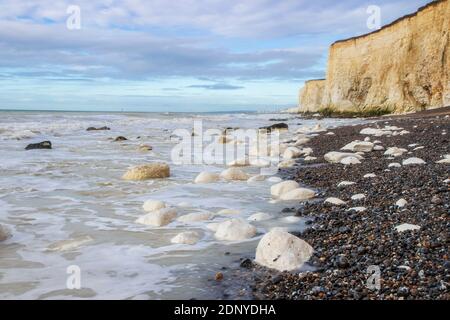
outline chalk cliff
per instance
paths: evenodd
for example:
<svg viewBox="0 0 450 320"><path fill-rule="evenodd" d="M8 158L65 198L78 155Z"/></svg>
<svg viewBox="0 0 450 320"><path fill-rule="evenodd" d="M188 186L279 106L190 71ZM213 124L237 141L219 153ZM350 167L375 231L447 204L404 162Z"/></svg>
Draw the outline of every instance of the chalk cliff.
<svg viewBox="0 0 450 320"><path fill-rule="evenodd" d="M300 93L300 111L314 111L328 107L341 111L361 111L377 108L387 108L396 113L439 107L450 105L450 4L450 0L439 0L430 3L413 14L404 17L370 34L335 42L330 49L326 80L308 81Z"/></svg>

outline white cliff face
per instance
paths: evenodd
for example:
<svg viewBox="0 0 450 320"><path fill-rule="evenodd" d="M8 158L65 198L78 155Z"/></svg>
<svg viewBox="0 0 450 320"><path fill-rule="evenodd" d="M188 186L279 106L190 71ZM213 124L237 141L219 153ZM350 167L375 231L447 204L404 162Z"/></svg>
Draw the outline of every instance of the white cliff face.
<svg viewBox="0 0 450 320"><path fill-rule="evenodd" d="M377 108L385 108L397 113L445 106L450 105L450 0L440 0L432 3L420 9L417 13L405 17L375 32L362 36L334 43L330 49L326 80L307 82L300 93L300 111L316 111L327 106L338 111L362 111Z"/></svg>

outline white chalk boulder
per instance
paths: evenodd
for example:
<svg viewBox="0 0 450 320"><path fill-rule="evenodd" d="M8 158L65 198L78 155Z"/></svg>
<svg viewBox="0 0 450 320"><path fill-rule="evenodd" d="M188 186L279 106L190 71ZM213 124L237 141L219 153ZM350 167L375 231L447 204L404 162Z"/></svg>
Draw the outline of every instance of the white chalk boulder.
<svg viewBox="0 0 450 320"><path fill-rule="evenodd" d="M247 180L248 185L249 184L265 181L266 180L266 176L262 175L256 175L251 177Z"/></svg>
<svg viewBox="0 0 450 320"><path fill-rule="evenodd" d="M354 195L350 198L354 201L359 201L364 199L367 197L363 194L356 194Z"/></svg>
<svg viewBox="0 0 450 320"><path fill-rule="evenodd" d="M346 153L333 151L324 155L324 159L328 162L331 163L338 163L343 159L347 157L355 157L359 160L361 160L364 158L363 157L357 154L353 153Z"/></svg>
<svg viewBox="0 0 450 320"><path fill-rule="evenodd" d="M170 223L176 218L177 214L175 209L169 208L165 208L155 211L151 212L137 219L136 222L137 223L145 225L153 226L157 227L164 226Z"/></svg>
<svg viewBox="0 0 450 320"><path fill-rule="evenodd" d="M301 268L304 263L308 261L313 253L313 248L305 241L287 232L281 230L277 228L264 235L257 246L255 262L263 266L281 271L291 271Z"/></svg>
<svg viewBox="0 0 450 320"><path fill-rule="evenodd" d="M232 220L225 221L218 224L217 230L215 234L216 239L226 241L240 241L248 239L254 237L256 234L256 228L242 219L230 219Z"/></svg>
<svg viewBox="0 0 450 320"><path fill-rule="evenodd" d="M283 156L283 158L286 159L293 159L298 158L302 155L302 151L299 149L295 147L289 147L284 151Z"/></svg>
<svg viewBox="0 0 450 320"><path fill-rule="evenodd" d="M403 148L393 147L389 147L384 153L384 155L389 156L395 157L399 157L403 155L404 153L408 152L408 150Z"/></svg>
<svg viewBox="0 0 450 320"><path fill-rule="evenodd" d="M339 183L338 186L339 188L349 186L356 184L355 182L349 181L343 181Z"/></svg>
<svg viewBox="0 0 450 320"><path fill-rule="evenodd" d="M409 158L402 161L402 165L404 166L411 165L421 165L426 164L426 162L420 158L412 157L413 158Z"/></svg>
<svg viewBox="0 0 450 320"><path fill-rule="evenodd" d="M409 231L420 230L421 227L420 226L406 223L404 224L402 224L395 227L395 230L400 233L402 232Z"/></svg>
<svg viewBox="0 0 450 320"><path fill-rule="evenodd" d="M288 180L271 186L271 194L272 196L277 198L281 196L283 194L293 190L299 188L299 184L295 181L291 180Z"/></svg>
<svg viewBox="0 0 450 320"><path fill-rule="evenodd" d="M219 179L220 178L218 174L210 172L202 172L195 178L194 183L199 184L203 184L217 182Z"/></svg>
<svg viewBox="0 0 450 320"><path fill-rule="evenodd" d="M361 164L361 161L357 158L354 156L348 156L350 157L346 157L340 160L340 163L346 165L350 165Z"/></svg>
<svg viewBox="0 0 450 320"><path fill-rule="evenodd" d="M166 204L162 201L156 200L148 200L144 202L143 207L144 211L149 212L155 211L161 209L166 208Z"/></svg>
<svg viewBox="0 0 450 320"><path fill-rule="evenodd" d="M278 168L289 168L293 167L296 163L296 161L292 159L288 159L283 161L278 164Z"/></svg>
<svg viewBox="0 0 450 320"><path fill-rule="evenodd" d="M367 141L360 141L356 140L348 144L342 148L340 149L345 151L360 152L370 152L373 150L374 146L375 145L371 142Z"/></svg>
<svg viewBox="0 0 450 320"><path fill-rule="evenodd" d="M200 237L198 233L193 231L186 231L188 232L183 232L179 234L171 239L171 242L175 244L182 244L193 245L197 243Z"/></svg>
<svg viewBox="0 0 450 320"><path fill-rule="evenodd" d="M284 201L293 201L295 200L302 201L314 198L315 194L315 191L310 189L304 188L297 188L290 191L281 194L279 198Z"/></svg>
<svg viewBox="0 0 450 320"><path fill-rule="evenodd" d="M134 167L130 169L121 177L125 180L142 180L155 179L166 178L170 176L170 168L168 164L164 163L150 163L152 164L147 164Z"/></svg>
<svg viewBox="0 0 450 320"><path fill-rule="evenodd" d="M407 205L407 201L404 199L400 199L396 202L396 206L400 208L402 208L406 206Z"/></svg>
<svg viewBox="0 0 450 320"><path fill-rule="evenodd" d="M177 221L184 223L190 223L195 222L206 221L212 219L214 215L212 213L204 212L195 212L193 213L187 214L179 217L178 216Z"/></svg>
<svg viewBox="0 0 450 320"><path fill-rule="evenodd" d="M243 171L237 168L233 167L232 167L221 172L220 177L226 180L230 181L239 180L237 181L247 180L249 179L249 175Z"/></svg>
<svg viewBox="0 0 450 320"><path fill-rule="evenodd" d="M272 216L270 214L262 212L258 212L250 216L247 220L251 221L255 221L255 222L259 221L263 221L272 219Z"/></svg>
<svg viewBox="0 0 450 320"><path fill-rule="evenodd" d="M338 198L332 197L327 198L324 202L327 203L334 205L341 206L339 205L344 205L347 203L342 200Z"/></svg>

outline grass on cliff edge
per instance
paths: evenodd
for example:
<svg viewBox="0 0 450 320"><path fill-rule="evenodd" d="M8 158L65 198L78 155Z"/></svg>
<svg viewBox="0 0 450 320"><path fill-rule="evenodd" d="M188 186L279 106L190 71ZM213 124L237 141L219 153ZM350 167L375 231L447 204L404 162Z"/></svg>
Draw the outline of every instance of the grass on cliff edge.
<svg viewBox="0 0 450 320"><path fill-rule="evenodd" d="M371 117L377 117L393 113L390 108L384 107L379 107L371 108L363 110L355 111L341 111L336 109L332 107L326 107L319 109L317 113L318 113L323 117L347 118L351 118L364 117L362 118Z"/></svg>

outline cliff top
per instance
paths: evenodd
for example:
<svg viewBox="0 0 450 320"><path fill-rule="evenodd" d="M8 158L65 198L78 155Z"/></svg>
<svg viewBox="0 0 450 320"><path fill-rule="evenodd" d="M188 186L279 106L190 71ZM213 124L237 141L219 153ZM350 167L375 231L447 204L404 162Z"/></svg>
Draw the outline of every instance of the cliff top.
<svg viewBox="0 0 450 320"><path fill-rule="evenodd" d="M311 82L320 81L324 81L327 79L313 79L305 81L305 84Z"/></svg>
<svg viewBox="0 0 450 320"><path fill-rule="evenodd" d="M355 40L361 38L375 34L388 28L394 25L399 23L404 20L417 16L418 13L433 6L434 6L449 0L435 0L419 8L416 12L409 14L397 19L394 21L384 26L377 30L361 35L353 37L347 39L339 40L333 43L331 46L349 41Z"/></svg>

